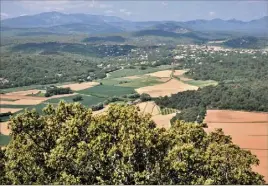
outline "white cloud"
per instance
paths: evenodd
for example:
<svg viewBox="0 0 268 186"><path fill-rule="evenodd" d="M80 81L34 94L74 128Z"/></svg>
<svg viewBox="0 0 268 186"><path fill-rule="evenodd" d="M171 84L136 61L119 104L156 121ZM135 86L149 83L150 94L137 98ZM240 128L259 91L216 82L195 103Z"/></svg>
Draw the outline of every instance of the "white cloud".
<svg viewBox="0 0 268 186"><path fill-rule="evenodd" d="M105 14L109 15L115 13L113 10L108 10L104 11Z"/></svg>
<svg viewBox="0 0 268 186"><path fill-rule="evenodd" d="M132 12L128 11L124 13L129 16L132 15Z"/></svg>
<svg viewBox="0 0 268 186"><path fill-rule="evenodd" d="M112 8L113 6L109 4L99 4L99 8Z"/></svg>
<svg viewBox="0 0 268 186"><path fill-rule="evenodd" d="M126 9L120 9L119 11L123 13L127 11Z"/></svg>
<svg viewBox="0 0 268 186"><path fill-rule="evenodd" d="M103 9L108 9L114 7L110 4L106 3L100 3L95 0L85 1L87 0L74 0L76 1L70 0L39 0L35 1L31 0L33 1L19 1L23 7L33 12L52 11L64 11L68 12L69 11L85 9L86 7L90 8Z"/></svg>
<svg viewBox="0 0 268 186"><path fill-rule="evenodd" d="M119 11L124 14L128 16L132 15L133 13L132 12L125 9L120 9Z"/></svg>
<svg viewBox="0 0 268 186"><path fill-rule="evenodd" d="M215 14L216 13L212 11L210 12L209 13L210 16L214 16Z"/></svg>
<svg viewBox="0 0 268 186"><path fill-rule="evenodd" d="M164 1L161 3L163 6L167 6L168 4L168 3Z"/></svg>
<svg viewBox="0 0 268 186"><path fill-rule="evenodd" d="M1 20L9 17L9 15L3 12L3 13L0 14L0 16Z"/></svg>

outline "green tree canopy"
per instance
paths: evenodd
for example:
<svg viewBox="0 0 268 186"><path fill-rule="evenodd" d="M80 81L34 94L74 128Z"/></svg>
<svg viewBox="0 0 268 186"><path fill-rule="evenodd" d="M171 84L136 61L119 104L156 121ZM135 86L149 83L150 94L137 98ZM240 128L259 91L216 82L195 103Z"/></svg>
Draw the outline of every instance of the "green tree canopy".
<svg viewBox="0 0 268 186"><path fill-rule="evenodd" d="M12 139L5 151L0 153L0 165L3 171L0 175L2 183L9 184L264 184L263 176L253 172L251 167L259 163L258 159L248 151L244 150L233 144L229 136L225 136L220 129L208 135L199 124L177 121L169 130L156 128L155 124L151 119L150 115L141 116L136 106L112 105L104 115L92 115L92 110L84 107L77 103L68 104L61 101L56 109L49 104L44 110L42 116L32 109L11 119Z"/></svg>

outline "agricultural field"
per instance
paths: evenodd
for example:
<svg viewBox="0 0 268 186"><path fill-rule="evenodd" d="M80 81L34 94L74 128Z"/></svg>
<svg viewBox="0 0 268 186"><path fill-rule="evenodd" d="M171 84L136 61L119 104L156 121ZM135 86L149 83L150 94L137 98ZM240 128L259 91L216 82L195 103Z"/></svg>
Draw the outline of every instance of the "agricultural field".
<svg viewBox="0 0 268 186"><path fill-rule="evenodd" d="M76 92L82 95L88 95L105 98L116 96L123 96L123 95L135 93L135 92L134 88L130 87L113 86L111 85L100 85L87 89L79 91Z"/></svg>
<svg viewBox="0 0 268 186"><path fill-rule="evenodd" d="M143 102L136 105L140 108L140 113L143 115L147 114L151 114L152 118L152 119L156 124L157 127L162 128L162 127L167 129L170 128L170 121L176 114L177 110L175 109L166 109L166 111L169 111L163 113L159 106L154 103L156 102L152 101L147 101L149 102Z"/></svg>
<svg viewBox="0 0 268 186"><path fill-rule="evenodd" d="M105 98L93 96L87 95L80 95L82 96L82 100L81 101L77 101L79 102L85 106L85 107L89 107L93 105L95 105L99 103L104 101L105 99ZM49 103L55 105L56 105L62 100L69 103L75 102L72 100L77 96L75 95L73 96L63 97L50 99L46 101L48 102L45 103Z"/></svg>
<svg viewBox="0 0 268 186"><path fill-rule="evenodd" d="M155 72L168 69L170 69L173 67L170 65L163 65L156 67L152 67L142 70L138 68L131 69L127 69L127 68L122 69L109 73L108 77L111 78L117 78L131 76L142 75Z"/></svg>
<svg viewBox="0 0 268 186"><path fill-rule="evenodd" d="M149 86L136 89L135 90L140 94L144 93L148 94L152 97L170 96L179 92L182 92L188 90L196 90L199 88L196 86L189 85L175 79L171 79L171 80L165 83L153 86Z"/></svg>
<svg viewBox="0 0 268 186"><path fill-rule="evenodd" d="M175 113L170 113L172 114L162 115L156 115L152 117L152 120L156 123L157 127L162 128L164 128L169 129L171 126L170 120L177 114Z"/></svg>
<svg viewBox="0 0 268 186"><path fill-rule="evenodd" d="M268 129L268 113L249 112L226 110L208 110L204 122L208 124L208 128L204 130L208 132L214 131L217 128L222 128L225 134L232 136L232 141L236 144L240 146L241 148L249 150L259 158L261 164L253 169L265 176L266 182L268 181Z"/></svg>
<svg viewBox="0 0 268 186"><path fill-rule="evenodd" d="M134 76L127 77L117 78L108 78L100 80L98 81L100 82L104 85L111 85L127 87L139 88L140 87L153 85L161 83L163 81L159 78L146 76L144 75L140 75L142 76L135 76L135 78L133 78Z"/></svg>
<svg viewBox="0 0 268 186"><path fill-rule="evenodd" d="M162 107L161 112L162 115L166 115L174 113L179 113L179 110L171 108L163 108Z"/></svg>
<svg viewBox="0 0 268 186"><path fill-rule="evenodd" d="M69 84L58 86L64 88L70 87L68 88L72 89L70 90L77 91L90 88L95 86L100 84L97 82L86 82L84 83L79 83Z"/></svg>
<svg viewBox="0 0 268 186"><path fill-rule="evenodd" d="M139 107L141 114L145 115L146 114L151 114L152 116L161 114L161 111L159 107L152 101L147 101L149 102L143 102L136 105Z"/></svg>
<svg viewBox="0 0 268 186"><path fill-rule="evenodd" d="M7 135L4 135L0 134L0 147L3 146L4 146L9 143L9 142L11 139L11 137ZM1 122L0 124L1 126Z"/></svg>

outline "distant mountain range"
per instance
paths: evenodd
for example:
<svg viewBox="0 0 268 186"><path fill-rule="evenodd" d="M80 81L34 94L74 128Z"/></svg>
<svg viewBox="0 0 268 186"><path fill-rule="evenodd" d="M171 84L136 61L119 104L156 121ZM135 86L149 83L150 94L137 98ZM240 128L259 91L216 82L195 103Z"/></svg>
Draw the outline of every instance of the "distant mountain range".
<svg viewBox="0 0 268 186"><path fill-rule="evenodd" d="M185 33L192 31L209 32L241 32L251 34L266 34L268 26L268 16L263 17L263 18L246 22L235 20L223 20L219 19L207 20L196 20L183 22L169 21L158 21L136 22L125 20L121 18L113 16L94 15L86 14L67 14L56 12L47 12L34 15L23 16L2 20L1 23L1 31L18 30L24 29L28 32L35 31L37 30L44 33L48 32L57 33L87 33L91 34L102 33L114 33L131 31L150 30L161 30L166 32Z"/></svg>

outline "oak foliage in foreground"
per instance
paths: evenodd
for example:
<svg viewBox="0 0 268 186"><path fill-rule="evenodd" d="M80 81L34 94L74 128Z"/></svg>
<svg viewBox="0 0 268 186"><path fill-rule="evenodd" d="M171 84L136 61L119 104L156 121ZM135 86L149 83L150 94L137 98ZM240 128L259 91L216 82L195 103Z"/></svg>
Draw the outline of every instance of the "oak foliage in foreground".
<svg viewBox="0 0 268 186"><path fill-rule="evenodd" d="M259 162L255 156L233 144L230 137L225 135L219 130L207 135L200 125L191 123L177 122L168 130L156 128L149 115L145 116L140 116L137 108L133 106L112 105L105 115L93 115L91 110L85 108L78 103L68 104L61 102L56 109L50 105L45 107L43 116L34 111L28 111L13 118L11 122L12 134L12 140L5 150L1 150L0 163L1 168L0 181L6 184L260 184L264 183L263 177L252 171L251 166Z"/></svg>

